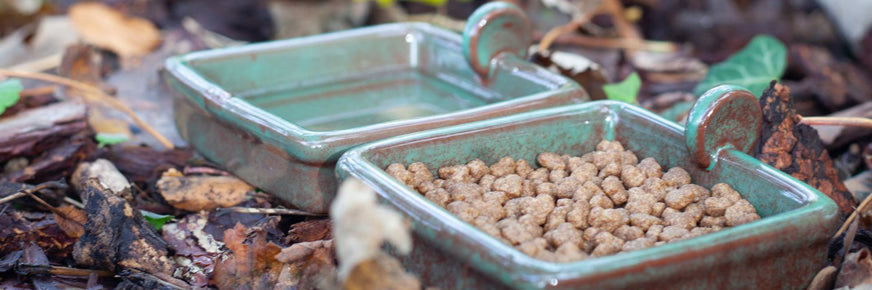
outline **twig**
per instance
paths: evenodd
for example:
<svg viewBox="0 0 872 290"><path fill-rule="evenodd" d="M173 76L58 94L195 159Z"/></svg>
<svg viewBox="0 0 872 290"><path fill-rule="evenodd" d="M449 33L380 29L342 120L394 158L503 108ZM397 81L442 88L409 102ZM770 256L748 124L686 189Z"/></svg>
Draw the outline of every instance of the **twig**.
<svg viewBox="0 0 872 290"><path fill-rule="evenodd" d="M64 201L80 209L84 209L84 204L69 197L64 197Z"/></svg>
<svg viewBox="0 0 872 290"><path fill-rule="evenodd" d="M25 196L26 194L22 192L17 192L15 193L10 195L2 198L0 198L0 204L3 204L11 201L21 197Z"/></svg>
<svg viewBox="0 0 872 290"><path fill-rule="evenodd" d="M555 27L550 30L544 35L539 43L537 50L541 52L548 50L551 45L558 36L577 30L583 23L579 21L572 21L564 25Z"/></svg>
<svg viewBox="0 0 872 290"><path fill-rule="evenodd" d="M857 217L858 213L866 210L872 201L872 195L868 195L860 204L851 214L845 221L833 237L835 238L842 234L846 230L853 220Z"/></svg>
<svg viewBox="0 0 872 290"><path fill-rule="evenodd" d="M209 167L191 167L187 166L183 168L183 174L186 175L196 174L215 175L226 176L230 175L228 172L221 170Z"/></svg>
<svg viewBox="0 0 872 290"><path fill-rule="evenodd" d="M631 49L665 53L677 51L678 47L675 43L664 41L655 41L645 40L637 41L630 39L606 38L591 37L577 34L564 34L554 39L552 44L563 44L597 48L622 49ZM541 39L544 41L544 35L540 31L534 34L534 40Z"/></svg>
<svg viewBox="0 0 872 290"><path fill-rule="evenodd" d="M226 208L218 209L218 211L222 211L238 213L259 214L272 214L289 215L312 216L325 216L326 214L313 213L305 211L299 210L279 208L255 208L235 207Z"/></svg>
<svg viewBox="0 0 872 290"><path fill-rule="evenodd" d="M139 126L155 138L163 145L169 149L173 149L173 144L165 137L142 120L128 107L120 101L108 95L98 88L91 85L67 78L43 73L18 71L13 71L5 69L0 69L0 75L41 80L55 83L81 90L84 98L93 103L105 103L118 110L126 114Z"/></svg>
<svg viewBox="0 0 872 290"><path fill-rule="evenodd" d="M611 14L613 22L618 31L619 35L624 39L636 42L644 40L641 34L636 27L625 18L623 14L623 6L619 0L605 0L602 5L603 9ZM627 56L632 61L637 50L633 48L624 49Z"/></svg>
<svg viewBox="0 0 872 290"><path fill-rule="evenodd" d="M19 94L20 97L27 97L43 95L51 94L56 90L57 86L55 85L47 85L49 86L45 86L34 88L22 90Z"/></svg>
<svg viewBox="0 0 872 290"><path fill-rule="evenodd" d="M800 122L809 125L820 125L839 126L860 127L872 129L872 119L868 118L856 117L802 117Z"/></svg>
<svg viewBox="0 0 872 290"><path fill-rule="evenodd" d="M39 265L23 264L17 264L17 270L30 275L44 275L49 274L53 275L76 276L88 276L92 273L102 277L114 276L114 273L108 271L102 270L81 269L75 268L46 265Z"/></svg>
<svg viewBox="0 0 872 290"><path fill-rule="evenodd" d="M25 63L19 64L9 68L10 70L21 71L29 71L36 72L43 71L57 67L61 64L62 58L62 53L58 53L39 59Z"/></svg>

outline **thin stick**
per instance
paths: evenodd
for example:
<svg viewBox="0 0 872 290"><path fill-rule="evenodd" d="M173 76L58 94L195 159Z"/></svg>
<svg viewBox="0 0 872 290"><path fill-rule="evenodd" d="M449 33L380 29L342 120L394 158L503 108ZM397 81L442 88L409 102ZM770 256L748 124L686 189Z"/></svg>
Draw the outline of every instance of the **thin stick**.
<svg viewBox="0 0 872 290"><path fill-rule="evenodd" d="M155 138L163 145L169 149L174 149L173 144L165 137L142 120L128 107L120 101L108 95L98 88L91 85L67 78L48 74L33 72L13 71L4 69L0 69L0 75L41 80L55 83L78 89L82 91L84 97L93 103L98 103L102 102L108 104L112 107L126 114L139 126Z"/></svg>
<svg viewBox="0 0 872 290"><path fill-rule="evenodd" d="M809 125L818 125L839 126L860 127L872 129L872 119L868 118L856 117L802 117L800 122Z"/></svg>
<svg viewBox="0 0 872 290"><path fill-rule="evenodd" d="M859 205L846 220L833 237L835 238L842 234L848 227L851 223L857 216L858 212L862 212L866 210L870 203L872 203L872 195L868 195Z"/></svg>
<svg viewBox="0 0 872 290"><path fill-rule="evenodd" d="M84 204L69 197L64 197L64 201L80 209L84 209Z"/></svg>
<svg viewBox="0 0 872 290"><path fill-rule="evenodd" d="M256 208L234 207L219 209L219 211L223 211L239 213L258 214L272 214L289 215L312 216L325 216L326 214L311 213L306 211L290 209L278 208Z"/></svg>
<svg viewBox="0 0 872 290"><path fill-rule="evenodd" d="M561 26L555 27L550 30L543 36L541 41L539 42L538 49L539 52L546 51L550 47L554 40L558 38L558 36L574 31L579 27L582 23L578 21L573 21Z"/></svg>
<svg viewBox="0 0 872 290"><path fill-rule="evenodd" d="M30 62L19 64L9 68L10 70L23 71L30 71L37 72L55 68L61 64L62 60L62 53L57 53L40 59L38 59Z"/></svg>
<svg viewBox="0 0 872 290"><path fill-rule="evenodd" d="M623 16L623 4L618 0L605 0L602 5L603 9L611 14L613 22L618 31L619 35L624 39L632 41L642 41L643 37L636 27ZM634 58L636 49L624 49L627 56L631 60Z"/></svg>
<svg viewBox="0 0 872 290"><path fill-rule="evenodd" d="M596 48L619 49L631 49L665 53L677 51L678 47L675 43L664 41L637 40L616 38L603 38L593 37L576 34L564 34L553 40L553 44L563 44ZM544 35L537 33L538 35L534 34L534 39L542 38L544 42Z"/></svg>
<svg viewBox="0 0 872 290"><path fill-rule="evenodd" d="M42 95L53 94L57 87L56 85L47 85L49 86L45 86L34 88L22 90L19 94L20 97L28 97Z"/></svg>
<svg viewBox="0 0 872 290"><path fill-rule="evenodd" d="M0 204L3 204L11 201L24 196L27 195L23 192L17 192L15 193L10 195L2 198L0 198Z"/></svg>
<svg viewBox="0 0 872 290"><path fill-rule="evenodd" d="M108 271L100 270L82 269L66 267L46 265L19 264L18 267L21 271L31 275L40 274L46 274L70 276L88 276L92 273L102 277L114 276L114 273Z"/></svg>

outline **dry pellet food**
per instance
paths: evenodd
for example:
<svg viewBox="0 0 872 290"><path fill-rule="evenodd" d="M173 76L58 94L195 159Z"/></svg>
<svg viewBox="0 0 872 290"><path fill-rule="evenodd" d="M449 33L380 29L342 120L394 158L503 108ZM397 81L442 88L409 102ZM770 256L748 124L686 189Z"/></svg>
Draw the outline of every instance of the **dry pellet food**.
<svg viewBox="0 0 872 290"><path fill-rule="evenodd" d="M692 183L690 174L680 167L664 168L653 158L639 159L632 151L626 150L618 141L601 141L595 151L579 156L545 152L538 155L534 164L507 156L490 165L478 159L463 164L443 167L433 172L420 162L409 164L392 164L385 169L387 173L463 220L534 258L557 262L567 262L637 250L698 236L761 219L755 208L728 184L720 183L708 188Z"/></svg>

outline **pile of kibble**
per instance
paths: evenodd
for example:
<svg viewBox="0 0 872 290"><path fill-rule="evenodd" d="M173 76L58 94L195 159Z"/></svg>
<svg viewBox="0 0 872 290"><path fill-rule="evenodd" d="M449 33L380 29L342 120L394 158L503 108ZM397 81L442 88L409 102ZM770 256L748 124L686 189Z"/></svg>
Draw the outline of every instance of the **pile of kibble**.
<svg viewBox="0 0 872 290"><path fill-rule="evenodd" d="M392 164L385 169L389 174L462 219L530 256L547 261L566 262L636 250L705 234L760 219L755 208L736 191L723 182L715 185L710 189L691 183L691 176L681 167L673 167L664 173L654 158L639 159L617 141L601 141L595 150L580 157L541 152L536 159L541 167L536 168L524 160L505 157L490 166L477 159L466 164L439 168L438 180L422 162L412 163L407 168L401 164Z"/></svg>

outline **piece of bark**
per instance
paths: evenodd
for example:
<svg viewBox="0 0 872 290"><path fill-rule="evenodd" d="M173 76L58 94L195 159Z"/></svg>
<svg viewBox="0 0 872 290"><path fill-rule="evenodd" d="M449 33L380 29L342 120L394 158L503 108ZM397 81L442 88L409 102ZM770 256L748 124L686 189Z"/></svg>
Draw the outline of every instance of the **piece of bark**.
<svg viewBox="0 0 872 290"><path fill-rule="evenodd" d="M84 185L81 195L86 211L88 220L85 226L85 233L74 246L73 257L78 264L94 268L115 271L123 269L136 269L149 273L157 273L172 274L173 264L168 258L167 244L155 231L153 227L124 199L111 193L97 179L88 179Z"/></svg>
<svg viewBox="0 0 872 290"><path fill-rule="evenodd" d="M287 244L291 244L303 242L310 242L320 240L325 240L332 239L332 221L329 219L320 219L316 220L312 220L299 222L292 225L285 239Z"/></svg>
<svg viewBox="0 0 872 290"><path fill-rule="evenodd" d="M62 259L68 256L72 250L72 246L77 240L65 234L56 222L51 214L36 212L25 212L9 207L0 216L0 253L7 253L13 251L24 249L33 241L52 257L56 257Z"/></svg>
<svg viewBox="0 0 872 290"><path fill-rule="evenodd" d="M32 242L28 247L25 248L19 262L20 260L21 265L33 267L46 267L50 266L48 258L42 248ZM32 275L31 280L36 289L56 289L57 287L48 275Z"/></svg>
<svg viewBox="0 0 872 290"><path fill-rule="evenodd" d="M41 155L33 160L29 165L22 169L10 173L3 176L0 180L15 182L41 183L67 177L78 163L90 157L96 149L96 144L93 139L91 134L88 130L84 130L71 137L66 140L62 140L53 148L49 149Z"/></svg>
<svg viewBox="0 0 872 290"><path fill-rule="evenodd" d="M789 89L773 81L768 89L764 92L759 101L763 112L763 123L760 136L754 150L755 157L768 164L814 187L834 200L839 208L839 212L844 220L853 210L857 203L840 179L831 159L823 145L815 129L807 125L799 123L800 118L795 111Z"/></svg>
<svg viewBox="0 0 872 290"><path fill-rule="evenodd" d="M872 85L869 84L870 78L853 63L837 61L828 50L822 47L803 44L794 44L789 47L789 60L790 70L804 76L799 87L794 90L794 96L799 97L812 96L831 111L841 110L853 104L872 100Z"/></svg>
<svg viewBox="0 0 872 290"><path fill-rule="evenodd" d="M106 159L112 162L121 173L128 178L128 180L135 183L142 188L148 189L154 185L163 172L171 168L180 169L187 165L187 162L193 158L193 151L190 149L157 150L151 147L129 146L114 146L108 150L99 152L97 157Z"/></svg>
<svg viewBox="0 0 872 290"><path fill-rule="evenodd" d="M12 158L22 156L30 156L39 154L48 149L54 147L63 140L86 129L86 109L84 105L72 102L61 102L22 112L8 118L0 119L0 164Z"/></svg>
<svg viewBox="0 0 872 290"><path fill-rule="evenodd" d="M174 207L193 212L197 212L203 210L210 210L221 207L229 207L234 206L244 201L249 192L254 190L254 188L238 178L231 176L185 176L173 168L165 172L157 184L158 190L167 202Z"/></svg>
<svg viewBox="0 0 872 290"><path fill-rule="evenodd" d="M102 186L110 191L114 194L122 197L129 201L133 200L132 199L130 182L126 178L111 162L105 159L98 159L93 162L81 162L73 173L71 178L73 187L78 191L83 191L87 180L93 178L98 180Z"/></svg>

